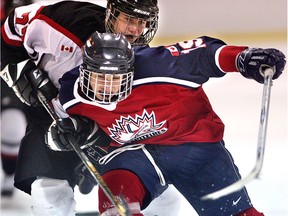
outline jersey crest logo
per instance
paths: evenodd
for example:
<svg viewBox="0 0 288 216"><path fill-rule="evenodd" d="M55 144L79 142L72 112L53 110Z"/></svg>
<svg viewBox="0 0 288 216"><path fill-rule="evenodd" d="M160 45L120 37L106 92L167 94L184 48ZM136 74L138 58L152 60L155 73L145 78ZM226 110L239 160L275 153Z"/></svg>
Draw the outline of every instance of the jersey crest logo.
<svg viewBox="0 0 288 216"><path fill-rule="evenodd" d="M134 142L135 142L163 134L164 133L168 130L167 128L163 126L165 124L166 120L159 123L156 123L156 117L154 112L152 111L149 115L145 109L144 110L141 116L137 115L134 118L130 116L126 117L121 116L121 120L116 120L116 124L113 124L113 128L108 128L111 134L110 137L118 143L123 144Z"/></svg>

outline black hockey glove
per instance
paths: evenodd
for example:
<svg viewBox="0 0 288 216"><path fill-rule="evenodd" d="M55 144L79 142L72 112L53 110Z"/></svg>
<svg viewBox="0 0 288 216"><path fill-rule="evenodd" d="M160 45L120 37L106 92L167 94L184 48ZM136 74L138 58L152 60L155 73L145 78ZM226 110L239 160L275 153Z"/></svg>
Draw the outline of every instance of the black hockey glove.
<svg viewBox="0 0 288 216"><path fill-rule="evenodd" d="M48 134L48 138L50 138L49 135L51 135L51 137L52 141L48 139L48 148L49 146L52 150L59 151L69 151L73 150L73 148L70 144L68 140L68 136L72 136L73 137L75 142L80 146L84 146L89 142L90 138L94 139L98 138L93 136L95 135L98 129L98 125L93 121L87 118L80 116L74 116L72 117L71 117L59 119L55 122L53 122L49 129Z"/></svg>
<svg viewBox="0 0 288 216"><path fill-rule="evenodd" d="M281 75L286 63L285 56L282 52L276 49L271 48L269 49L254 48L250 48L245 50L240 53L237 59L237 67L239 71L244 77L253 79L260 83L264 83L264 77L263 73L265 69L266 68L271 67L275 69L275 72L272 79L276 79Z"/></svg>
<svg viewBox="0 0 288 216"><path fill-rule="evenodd" d="M53 122L49 129L48 133L46 135L46 142L49 148L56 151L70 151L74 149L70 144L67 138L70 136L72 136L75 142L83 149L90 146L90 145L95 144L101 146L110 145L111 138L107 135L106 135L104 131L98 127L97 123L85 117L79 116L75 116L71 117L65 118L60 119L55 122ZM109 142L105 140L109 140Z"/></svg>
<svg viewBox="0 0 288 216"><path fill-rule="evenodd" d="M42 104L38 100L37 95L37 91L40 90L45 96L49 100L51 100L57 96L58 91L51 81L49 79L46 73L37 68L36 64L31 60L26 60L17 64L12 63L6 66L1 72L1 76L6 83L12 88L19 99L24 103L30 106L36 106Z"/></svg>
<svg viewBox="0 0 288 216"><path fill-rule="evenodd" d="M75 178L75 182L77 183L79 190L82 194L87 194L91 192L92 190L97 184L96 180L93 177L90 172L85 165L81 162L74 170ZM90 161L94 165L98 172L100 172L102 167L99 163L99 159L107 154L107 152L101 148L100 148L94 144L87 148L84 148L83 150ZM110 138L105 141L107 142L108 140L110 144L111 139ZM99 138L102 139L104 138Z"/></svg>

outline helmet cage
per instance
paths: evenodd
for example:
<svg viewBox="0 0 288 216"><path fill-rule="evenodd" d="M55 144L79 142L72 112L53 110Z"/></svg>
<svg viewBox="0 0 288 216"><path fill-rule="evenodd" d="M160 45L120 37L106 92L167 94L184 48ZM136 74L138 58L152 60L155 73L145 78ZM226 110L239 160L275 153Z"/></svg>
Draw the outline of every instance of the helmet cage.
<svg viewBox="0 0 288 216"><path fill-rule="evenodd" d="M113 102L119 102L127 98L131 94L133 81L133 76L134 72L132 67L129 71L119 73L111 72L107 71L106 73L94 71L86 68L84 63L80 67L80 80L79 82L82 93L89 99L93 102L104 104L109 104Z"/></svg>
<svg viewBox="0 0 288 216"><path fill-rule="evenodd" d="M127 98L132 91L132 87L134 71L133 62L134 64L134 52L127 38L121 33L114 34L94 32L86 42L82 49L83 62L80 66L80 76L79 84L82 94L92 101L103 104L109 104L112 102L118 102Z"/></svg>
<svg viewBox="0 0 288 216"><path fill-rule="evenodd" d="M141 34L136 40L132 42L130 41L131 45L134 46L143 46L147 45L151 42L155 35L157 31L158 27L158 7L154 8L155 9L150 9L150 11L138 10L134 7L136 6L127 5L125 8L123 4L120 7L120 3L116 3L111 1L110 3L108 2L106 13L105 27L107 32L110 33L116 33L114 29L117 29L117 22L116 22L118 18L120 13L122 13L126 15L127 19L126 23L127 25L126 31L121 33L125 34L123 35L127 35L126 33L129 26L134 25L136 25L131 23L132 18L133 19L135 24L135 20L137 20L137 23L141 23L146 22L146 24Z"/></svg>

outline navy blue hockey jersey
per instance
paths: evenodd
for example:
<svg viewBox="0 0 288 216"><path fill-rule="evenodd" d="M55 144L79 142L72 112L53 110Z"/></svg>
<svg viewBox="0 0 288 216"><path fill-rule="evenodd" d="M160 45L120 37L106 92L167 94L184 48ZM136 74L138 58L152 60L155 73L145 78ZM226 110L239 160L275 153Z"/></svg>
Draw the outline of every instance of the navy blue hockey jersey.
<svg viewBox="0 0 288 216"><path fill-rule="evenodd" d="M61 85L59 98L64 110L70 114L85 116L96 121L101 128L113 139L113 144L142 143L146 144L177 145L190 142L197 143L205 142L212 143L220 141L223 137L224 124L213 110L201 85L211 77L221 77L227 72L237 71L235 64L236 56L247 47L228 46L222 41L217 39L206 37L201 37L194 40L187 41L168 46L161 46L153 48L145 47L135 47L135 70L132 94L126 99L120 102L108 105L100 105L92 102L78 95L79 67L65 74L60 81Z"/></svg>

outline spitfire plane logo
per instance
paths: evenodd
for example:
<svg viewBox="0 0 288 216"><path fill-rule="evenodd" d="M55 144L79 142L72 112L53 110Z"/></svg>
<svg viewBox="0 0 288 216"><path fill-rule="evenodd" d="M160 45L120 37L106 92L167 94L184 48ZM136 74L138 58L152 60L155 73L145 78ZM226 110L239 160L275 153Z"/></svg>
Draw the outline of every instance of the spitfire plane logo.
<svg viewBox="0 0 288 216"><path fill-rule="evenodd" d="M167 130L168 129L162 126L165 124L166 120L159 123L156 123L156 119L153 110L149 115L146 110L144 110L142 116L136 115L135 118L134 118L130 116L126 117L121 117L121 119L116 121L116 124L113 124L113 128L108 128L111 134L111 138L115 140L117 142L121 144L135 142L156 136L160 135L166 132Z"/></svg>

